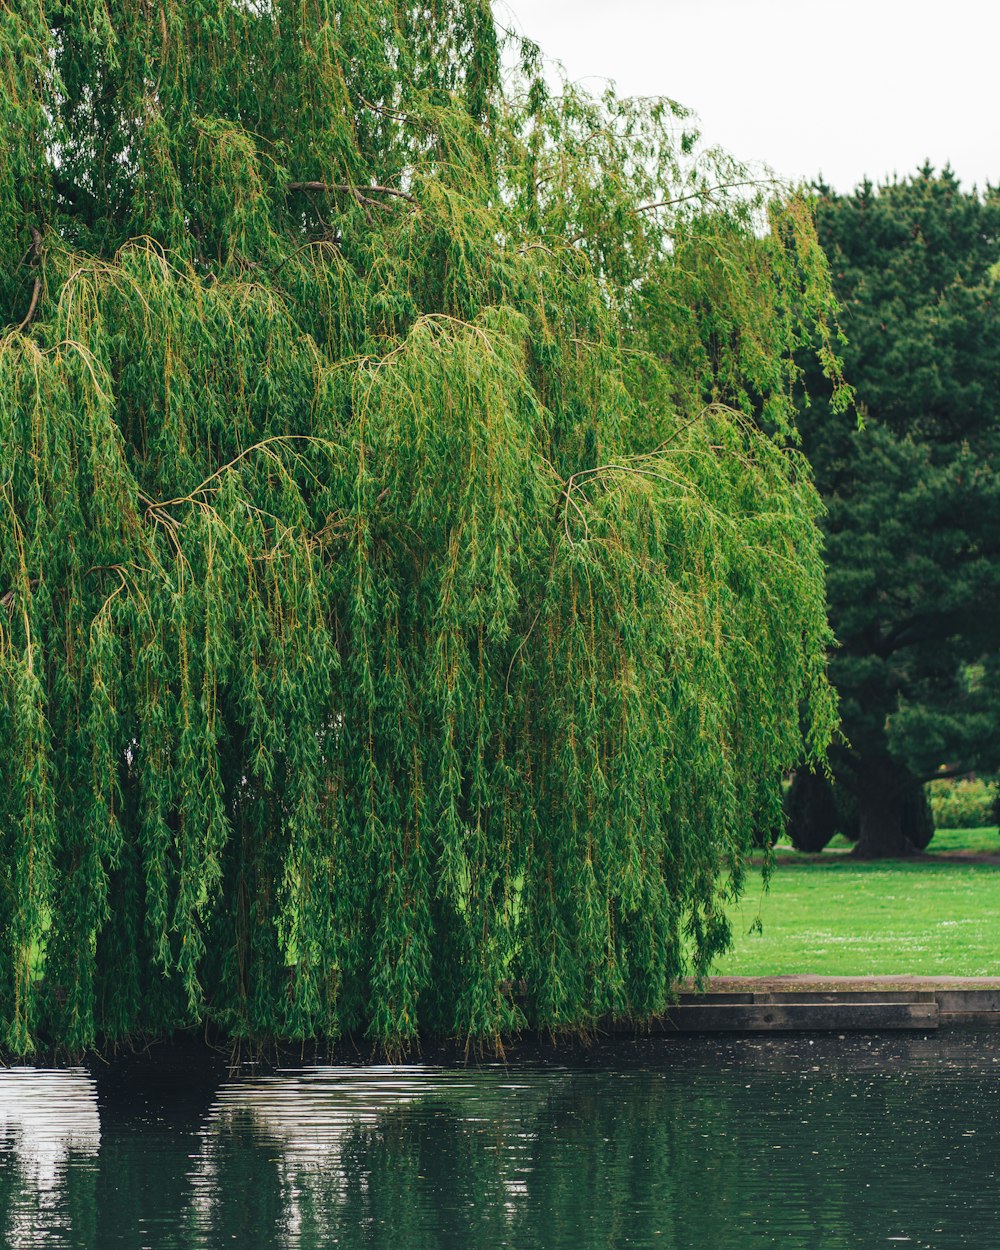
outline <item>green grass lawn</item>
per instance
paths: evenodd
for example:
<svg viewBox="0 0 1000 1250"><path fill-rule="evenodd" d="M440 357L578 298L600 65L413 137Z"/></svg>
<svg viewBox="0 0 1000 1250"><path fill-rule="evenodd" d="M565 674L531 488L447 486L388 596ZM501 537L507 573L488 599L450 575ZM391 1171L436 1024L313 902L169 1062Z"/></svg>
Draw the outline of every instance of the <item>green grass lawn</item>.
<svg viewBox="0 0 1000 1250"><path fill-rule="evenodd" d="M742 900L732 908L734 948L712 968L713 975L776 975L797 973L835 975L913 975L1000 976L1000 865L902 860L865 863L830 849L821 856L786 855L779 847L777 864L767 893L751 880ZM938 832L928 850L937 854L963 850L1000 851L1000 836L995 829ZM750 932L758 916L763 932Z"/></svg>
<svg viewBox="0 0 1000 1250"><path fill-rule="evenodd" d="M959 851L970 851L1000 853L1000 830L995 826L970 829L942 829L937 831L927 849L927 854L935 854Z"/></svg>

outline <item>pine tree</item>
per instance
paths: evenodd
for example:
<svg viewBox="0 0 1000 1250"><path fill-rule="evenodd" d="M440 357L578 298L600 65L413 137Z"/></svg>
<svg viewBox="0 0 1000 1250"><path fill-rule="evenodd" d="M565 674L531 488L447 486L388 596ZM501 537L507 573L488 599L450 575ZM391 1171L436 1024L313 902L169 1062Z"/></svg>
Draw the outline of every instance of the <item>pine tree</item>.
<svg viewBox="0 0 1000 1250"><path fill-rule="evenodd" d="M845 370L857 392L864 430L830 411L819 376L808 379L816 400L801 418L804 444L825 501L831 625L838 639L830 670L841 698L844 735L830 757L844 809L854 809L859 854L876 858L922 849L934 833L923 785L931 777L1000 768L1000 482L1000 326L994 270L1000 251L1000 194L962 191L953 173L925 168L912 177L840 196L821 189L816 220L843 308ZM800 822L796 837L816 850L829 839L838 820L821 821L818 808Z"/></svg>
<svg viewBox="0 0 1000 1250"><path fill-rule="evenodd" d="M695 156L696 131L678 106L547 88L537 49L510 42L510 76L486 0L246 2L219 0L16 0L0 13L0 307L11 322L0 343L0 1013L6 1045L23 1054L45 1039L72 1048L206 1022L231 1037L332 1038L350 1030L396 1050L426 1031L487 1043L520 1026L584 1027L604 1013L642 1017L659 1009L685 967L701 973L730 937L723 901L741 888L754 829L780 821L779 775L806 750L818 759L833 729L816 494L794 438L794 352L811 341L832 373L827 269L804 204L757 186L726 156Z"/></svg>

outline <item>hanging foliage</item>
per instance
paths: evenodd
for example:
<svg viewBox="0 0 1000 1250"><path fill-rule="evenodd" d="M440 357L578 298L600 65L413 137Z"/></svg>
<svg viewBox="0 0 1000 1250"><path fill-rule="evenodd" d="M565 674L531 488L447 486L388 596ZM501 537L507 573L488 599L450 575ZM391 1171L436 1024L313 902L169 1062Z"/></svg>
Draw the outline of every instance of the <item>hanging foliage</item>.
<svg viewBox="0 0 1000 1250"><path fill-rule="evenodd" d="M780 820L780 772L824 748L836 719L823 664L827 640L815 491L795 444L792 352L811 342L832 373L827 274L804 204L756 186L725 156L695 154L696 134L678 106L549 89L532 45L503 50L486 0L436 0L422 9L387 0L99 0L11 0L0 14L0 451L0 1035L17 1054L49 1041L72 1048L209 1021L233 1038L367 1036L394 1049L429 1031L487 1043L520 1026L584 1027L605 1013L640 1018L658 1010L685 967L701 973L729 938L723 902L739 890L754 834Z"/></svg>

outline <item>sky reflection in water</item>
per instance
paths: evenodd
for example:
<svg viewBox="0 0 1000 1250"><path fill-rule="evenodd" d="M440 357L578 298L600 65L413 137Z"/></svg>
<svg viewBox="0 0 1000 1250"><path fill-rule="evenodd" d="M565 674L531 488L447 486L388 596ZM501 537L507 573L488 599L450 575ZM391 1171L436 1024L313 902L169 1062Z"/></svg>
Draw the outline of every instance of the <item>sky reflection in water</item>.
<svg viewBox="0 0 1000 1250"><path fill-rule="evenodd" d="M928 1036L649 1041L604 1046L564 1068L551 1064L481 1068L321 1066L234 1079L191 1060L121 1064L93 1071L0 1070L0 1245L18 1250L73 1247L165 1250L371 1248L376 1250L585 1249L628 1247L725 1250L781 1245L789 1249L993 1246L998 1216L1000 1037L991 1032Z"/></svg>

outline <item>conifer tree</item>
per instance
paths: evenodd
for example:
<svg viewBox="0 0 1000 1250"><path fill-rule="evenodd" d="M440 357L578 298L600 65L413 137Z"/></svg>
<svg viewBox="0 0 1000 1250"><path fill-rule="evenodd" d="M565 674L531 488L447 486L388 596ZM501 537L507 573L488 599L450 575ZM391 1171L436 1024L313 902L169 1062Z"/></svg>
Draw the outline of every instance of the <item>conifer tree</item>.
<svg viewBox="0 0 1000 1250"><path fill-rule="evenodd" d="M821 849L839 825L855 834L858 854L877 859L925 847L934 832L923 784L934 777L1000 769L1000 443L1000 323L996 267L1000 251L1000 192L962 191L955 173L924 168L912 176L875 187L866 183L845 197L820 187L816 221L832 267L846 335L845 364L866 423L860 431L824 403L825 382L813 372L808 381L816 402L802 415L803 440L827 506L824 522L831 625L839 640L830 668L841 699L844 734L830 756L839 794L822 799L827 783L803 773L797 782L792 836L806 849Z"/></svg>
<svg viewBox="0 0 1000 1250"><path fill-rule="evenodd" d="M658 1010L685 967L700 973L729 939L723 899L740 889L754 829L780 821L779 775L804 752L818 759L833 729L816 494L794 438L793 352L811 342L831 373L828 275L804 204L757 186L726 156L695 154L696 132L678 106L550 89L533 46L512 44L504 79L501 40L486 0L436 0L422 8L387 0L11 0L0 16L0 414L0 1035L17 1054L49 1041L73 1048L205 1022L231 1037L332 1038L350 1030L397 1049L427 1031L487 1043L520 1026L584 1027L604 1013L640 1018Z"/></svg>

